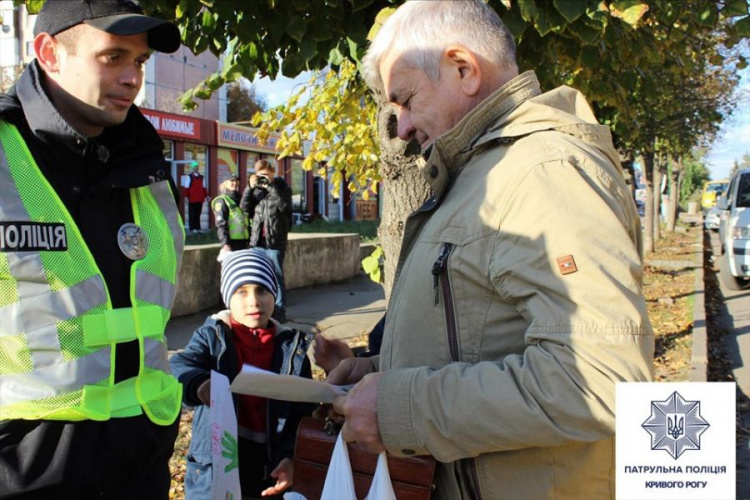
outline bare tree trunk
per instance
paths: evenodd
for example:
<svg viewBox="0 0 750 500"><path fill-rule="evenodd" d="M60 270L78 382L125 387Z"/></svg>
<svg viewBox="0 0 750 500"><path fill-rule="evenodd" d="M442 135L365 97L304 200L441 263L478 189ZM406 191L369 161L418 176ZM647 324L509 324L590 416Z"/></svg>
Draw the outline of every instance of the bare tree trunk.
<svg viewBox="0 0 750 500"><path fill-rule="evenodd" d="M642 154L643 175L646 195L645 204L643 239L643 243L644 255L654 251L653 227L654 223L654 212L653 208L654 204L654 185L653 181L654 163L654 155L653 151L647 151Z"/></svg>
<svg viewBox="0 0 750 500"><path fill-rule="evenodd" d="M655 243L661 238L660 230L661 196L662 170L662 166L661 165L663 157L661 153L656 153L653 157L653 218L653 237Z"/></svg>
<svg viewBox="0 0 750 500"><path fill-rule="evenodd" d="M676 157L672 156L671 167L669 179L669 201L667 225L667 229L670 233L675 231L677 216L677 209L679 201L680 181L682 174L682 168L681 157Z"/></svg>
<svg viewBox="0 0 750 500"><path fill-rule="evenodd" d="M423 177L418 166L420 161L419 146L414 143L405 143L397 138L396 117L391 106L382 104L379 116L379 130L381 146L381 160L380 171L383 181L383 209L381 222L378 233L385 257L384 270L384 286L386 302L389 300L403 237L403 228L408 215L420 207L428 198L430 194L429 186Z"/></svg>

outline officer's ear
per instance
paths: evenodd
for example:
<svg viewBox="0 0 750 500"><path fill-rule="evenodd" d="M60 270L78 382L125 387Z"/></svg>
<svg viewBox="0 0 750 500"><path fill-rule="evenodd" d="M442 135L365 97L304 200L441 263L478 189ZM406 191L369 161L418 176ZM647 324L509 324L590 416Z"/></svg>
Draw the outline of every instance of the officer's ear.
<svg viewBox="0 0 750 500"><path fill-rule="evenodd" d="M57 40L51 35L47 33L41 33L34 38L33 45L37 61L43 70L48 74L58 73L60 70L60 56L61 46Z"/></svg>

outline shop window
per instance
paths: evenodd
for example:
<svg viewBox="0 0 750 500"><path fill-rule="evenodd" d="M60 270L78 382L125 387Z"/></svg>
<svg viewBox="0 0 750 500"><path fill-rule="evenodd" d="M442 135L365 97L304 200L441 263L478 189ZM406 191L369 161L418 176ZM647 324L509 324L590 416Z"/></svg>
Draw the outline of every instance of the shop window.
<svg viewBox="0 0 750 500"><path fill-rule="evenodd" d="M232 174L239 174L237 163L238 163L238 151L224 148L219 148L217 152L218 162L217 167L217 177L219 185Z"/></svg>
<svg viewBox="0 0 750 500"><path fill-rule="evenodd" d="M307 206L306 193L307 171L302 168L302 160L298 159L291 159L291 175L292 203L293 211L305 213L308 211Z"/></svg>
<svg viewBox="0 0 750 500"><path fill-rule="evenodd" d="M170 161L174 159L174 142L170 140L163 140L164 147L163 148L163 152L164 158L168 161Z"/></svg>
<svg viewBox="0 0 750 500"><path fill-rule="evenodd" d="M185 160L193 160L198 162L198 170L204 177L206 184L208 180L208 147L196 144L186 143L185 146Z"/></svg>

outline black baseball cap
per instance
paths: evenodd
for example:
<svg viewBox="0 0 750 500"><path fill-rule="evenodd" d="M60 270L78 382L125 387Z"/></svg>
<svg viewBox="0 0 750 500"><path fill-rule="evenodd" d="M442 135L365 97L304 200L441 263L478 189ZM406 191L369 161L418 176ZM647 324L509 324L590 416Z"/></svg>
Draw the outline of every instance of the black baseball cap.
<svg viewBox="0 0 750 500"><path fill-rule="evenodd" d="M34 36L44 32L55 35L81 23L85 24L114 35L132 35L148 32L148 43L149 47L160 52L173 53L180 47L181 41L179 29L172 23L164 20L143 15L143 10L136 0L47 0L37 16L34 28Z"/></svg>

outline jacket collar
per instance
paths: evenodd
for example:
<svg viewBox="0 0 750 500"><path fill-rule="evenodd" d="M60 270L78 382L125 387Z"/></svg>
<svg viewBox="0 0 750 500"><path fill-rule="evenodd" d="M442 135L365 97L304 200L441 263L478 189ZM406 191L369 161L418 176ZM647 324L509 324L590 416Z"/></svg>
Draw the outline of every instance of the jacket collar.
<svg viewBox="0 0 750 500"><path fill-rule="evenodd" d="M78 155L83 155L88 142L88 138L74 129L59 113L53 104L46 91L43 81L43 75L37 61L33 60L21 76L16 87L17 94L22 106L26 120L32 132L45 142L53 139L61 143Z"/></svg>
<svg viewBox="0 0 750 500"><path fill-rule="evenodd" d="M487 98L460 120L456 126L438 138L425 152L426 164L422 171L423 175L438 198L443 194L452 179L459 173L460 169L473 152L474 144L488 127L499 120L528 99L541 93L539 83L533 71L527 71L506 83Z"/></svg>
<svg viewBox="0 0 750 500"><path fill-rule="evenodd" d="M613 146L610 129L598 123L595 116L583 94L573 88L562 86L542 94L535 74L529 70L508 82L470 112L452 129L436 140L432 147L426 151L427 163L422 172L439 200L473 154L487 144L509 144L522 137L536 132L553 130L577 138L598 149L608 156L614 165L620 165L619 157Z"/></svg>

